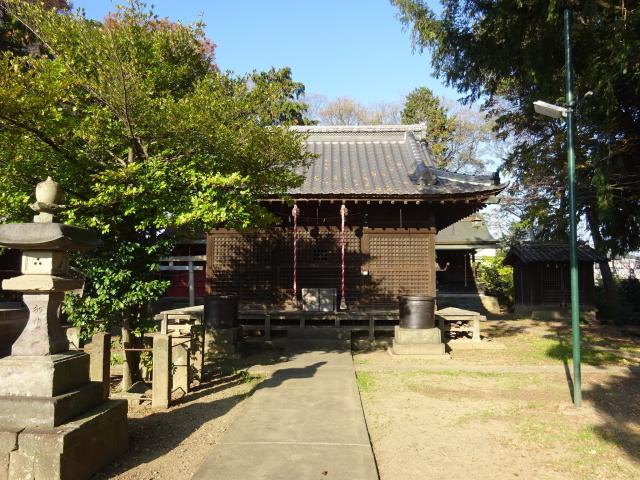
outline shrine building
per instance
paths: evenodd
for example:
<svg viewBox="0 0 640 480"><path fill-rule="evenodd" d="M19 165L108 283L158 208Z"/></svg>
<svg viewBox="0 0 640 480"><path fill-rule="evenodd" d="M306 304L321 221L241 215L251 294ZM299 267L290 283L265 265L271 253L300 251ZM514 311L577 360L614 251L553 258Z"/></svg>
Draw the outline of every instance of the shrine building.
<svg viewBox="0 0 640 480"><path fill-rule="evenodd" d="M436 271L446 267L436 262L436 234L457 222L473 215L505 188L496 175L465 175L439 169L424 139L425 125L348 126L299 126L291 129L306 135L307 148L314 156L309 166L299 172L305 178L301 186L289 192L290 199L266 198L261 200L262 205L280 219L279 226L248 232L219 228L206 233L205 294L230 294L238 296L241 309L300 310L339 310L396 309L399 295L436 295ZM452 268L465 268L470 257L463 253L461 257L465 263ZM467 279L463 270L462 286Z"/></svg>

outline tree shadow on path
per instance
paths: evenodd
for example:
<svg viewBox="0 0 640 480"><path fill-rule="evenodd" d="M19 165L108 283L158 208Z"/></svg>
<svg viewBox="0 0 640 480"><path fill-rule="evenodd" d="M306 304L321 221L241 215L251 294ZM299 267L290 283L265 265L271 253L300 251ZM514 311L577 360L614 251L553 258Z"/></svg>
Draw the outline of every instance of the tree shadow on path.
<svg viewBox="0 0 640 480"><path fill-rule="evenodd" d="M173 404L169 410L155 412L139 418L132 417L128 418L130 443L130 447L125 455L91 478L98 480L108 479L150 462L172 451L203 425L209 421L223 416L247 397L248 393L238 394L206 402L194 403L197 399L232 388L243 382L239 374L216 376L201 386L194 394L190 394L181 401Z"/></svg>

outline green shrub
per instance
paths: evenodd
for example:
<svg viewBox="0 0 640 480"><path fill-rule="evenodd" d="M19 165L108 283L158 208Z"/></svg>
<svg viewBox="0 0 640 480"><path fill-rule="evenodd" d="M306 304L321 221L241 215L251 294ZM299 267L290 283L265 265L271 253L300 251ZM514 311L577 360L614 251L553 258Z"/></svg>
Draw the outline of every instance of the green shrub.
<svg viewBox="0 0 640 480"><path fill-rule="evenodd" d="M504 253L499 251L494 257L485 257L479 260L477 265L478 277L479 282L484 287L486 295L496 296L501 304L511 306L513 301L513 272L512 267L504 264Z"/></svg>

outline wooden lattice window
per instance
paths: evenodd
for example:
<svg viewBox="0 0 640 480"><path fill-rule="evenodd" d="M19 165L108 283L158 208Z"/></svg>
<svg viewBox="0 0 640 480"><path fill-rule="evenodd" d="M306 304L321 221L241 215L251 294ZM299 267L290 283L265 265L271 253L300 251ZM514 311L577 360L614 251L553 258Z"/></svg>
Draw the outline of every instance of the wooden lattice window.
<svg viewBox="0 0 640 480"><path fill-rule="evenodd" d="M368 239L368 249L369 257L367 265L371 278L372 302L382 301L397 302L397 295L410 294L435 294L435 289L433 273L435 264L434 241L434 235L428 234L385 233L381 234L371 233Z"/></svg>

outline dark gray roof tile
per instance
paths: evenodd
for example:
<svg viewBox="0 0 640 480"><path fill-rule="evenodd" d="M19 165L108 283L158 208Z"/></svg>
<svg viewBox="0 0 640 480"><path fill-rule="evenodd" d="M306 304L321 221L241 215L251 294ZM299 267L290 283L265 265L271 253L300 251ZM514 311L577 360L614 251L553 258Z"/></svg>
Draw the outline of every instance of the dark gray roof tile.
<svg viewBox="0 0 640 480"><path fill-rule="evenodd" d="M569 262L569 248L568 244L558 243L529 243L525 244L512 246L505 258L504 262L512 266L517 260L525 264L551 262ZM578 245L578 249L577 253L579 262L594 262L607 261L604 257L588 245Z"/></svg>
<svg viewBox="0 0 640 480"><path fill-rule="evenodd" d="M305 134L308 150L316 156L308 167L297 172L305 178L302 186L291 191L292 195L319 196L351 195L356 196L405 196L416 197L488 192L496 193L503 189L505 185L497 185L492 176L477 176L457 174L437 169L428 149L421 140L425 129L425 125L394 125L390 126L346 126L334 127L316 126L292 127L292 130Z"/></svg>

